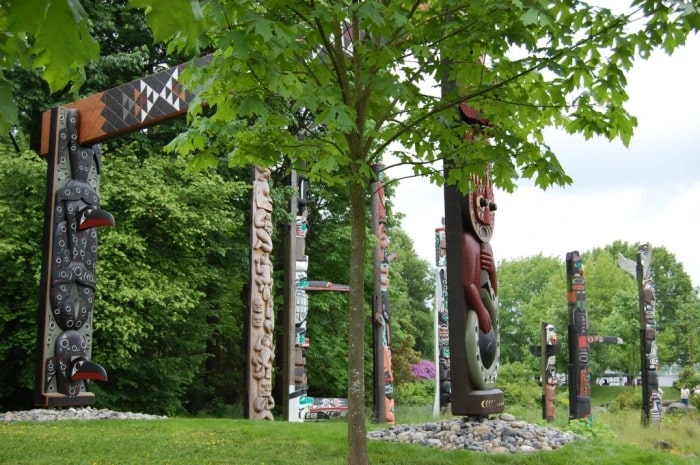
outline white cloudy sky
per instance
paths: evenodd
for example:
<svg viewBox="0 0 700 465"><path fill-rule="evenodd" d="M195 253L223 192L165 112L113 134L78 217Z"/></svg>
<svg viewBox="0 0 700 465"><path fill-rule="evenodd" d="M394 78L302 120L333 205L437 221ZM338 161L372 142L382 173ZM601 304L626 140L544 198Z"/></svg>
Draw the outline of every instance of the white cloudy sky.
<svg viewBox="0 0 700 465"><path fill-rule="evenodd" d="M617 239L628 242L650 242L652 246L664 246L681 262L696 287L700 285L700 159L697 155L700 142L700 59L700 37L695 36L671 57L659 51L647 61L638 61L628 76L629 110L638 118L639 124L629 147L605 140L589 140L552 131L547 139L574 183L566 188L553 188L543 191L528 182L522 182L514 193L497 192L496 199L498 210L492 243L497 261L541 254L562 259L571 250L585 251L610 244ZM405 214L403 227L413 239L415 248L420 257L434 263L434 230L440 226L443 213L442 190L422 179L402 180L393 199L394 209ZM388 172L391 178L399 177L401 172Z"/></svg>

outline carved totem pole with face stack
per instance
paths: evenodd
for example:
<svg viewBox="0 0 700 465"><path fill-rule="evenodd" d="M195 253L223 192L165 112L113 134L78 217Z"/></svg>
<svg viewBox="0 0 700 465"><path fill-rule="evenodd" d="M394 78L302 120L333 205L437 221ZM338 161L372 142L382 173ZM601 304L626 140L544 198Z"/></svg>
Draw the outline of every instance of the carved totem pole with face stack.
<svg viewBox="0 0 700 465"><path fill-rule="evenodd" d="M568 332L569 354L568 376L570 413L570 419L586 419L590 417L591 413L590 385L588 365L589 361L588 331L588 319L586 307L586 290L583 266L578 251L573 251L566 254L566 264L568 287Z"/></svg>
<svg viewBox="0 0 700 465"><path fill-rule="evenodd" d="M500 343L498 299L498 287L495 262L490 241L494 230L496 206L492 184L487 171L483 176L472 177L473 188L465 197L453 186L445 186L445 222L447 245L447 266L449 329L451 364L451 401L453 414L480 417L504 411L504 393L495 387L499 369ZM459 107L462 115L474 125L482 124L475 109L463 104Z"/></svg>
<svg viewBox="0 0 700 465"><path fill-rule="evenodd" d="M272 221L273 206L269 183L271 173L269 169L257 166L254 169L252 209L251 283L248 352L249 358L247 382L248 392L248 402L246 408L246 418L273 420L272 410L276 404L272 395L273 365L275 350L273 341L274 329L273 286L273 265L271 259L273 226Z"/></svg>
<svg viewBox="0 0 700 465"><path fill-rule="evenodd" d="M533 355L541 357L541 376L542 394L541 398L542 412L542 418L552 423L555 418L555 390L558 380L556 373L556 357L561 351L561 346L557 341L557 337L554 326L551 323L543 322L541 328L540 345L530 345L530 351Z"/></svg>
<svg viewBox="0 0 700 465"><path fill-rule="evenodd" d="M656 337L656 306L654 274L651 268L652 260L652 247L648 244L642 244L638 249L636 262L627 258L622 255L618 255L618 265L636 279L638 287L639 301L640 335L641 379L642 389L642 413L641 422L642 426L648 426L651 419L654 426L660 426L662 411L662 397L658 381L658 357Z"/></svg>
<svg viewBox="0 0 700 465"><path fill-rule="evenodd" d="M41 288L39 319L40 336L38 342L37 382L35 392L35 404L41 406L72 406L94 404L94 395L86 390L89 380L107 381L106 369L90 361L92 343L93 307L97 285L96 273L97 255L97 227L114 225L114 220L111 214L101 209L98 191L100 174L101 154L100 145L84 146L79 143L79 111L75 109L57 108L51 111Z"/></svg>

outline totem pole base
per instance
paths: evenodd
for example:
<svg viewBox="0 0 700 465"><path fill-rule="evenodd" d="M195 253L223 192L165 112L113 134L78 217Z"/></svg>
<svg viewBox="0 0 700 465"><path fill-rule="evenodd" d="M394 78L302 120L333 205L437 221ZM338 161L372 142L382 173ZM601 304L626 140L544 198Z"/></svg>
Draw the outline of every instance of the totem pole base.
<svg viewBox="0 0 700 465"><path fill-rule="evenodd" d="M455 408L456 407L453 403L452 410L453 415L457 415L475 417L485 417L491 414L502 413L505 405L504 394L500 389L491 389L489 390L475 390L470 392L463 396L464 402L457 411Z"/></svg>
<svg viewBox="0 0 700 465"><path fill-rule="evenodd" d="M70 397L62 394L44 393L35 398L34 406L38 407L77 407L95 405L95 395L91 392L82 392L76 396Z"/></svg>

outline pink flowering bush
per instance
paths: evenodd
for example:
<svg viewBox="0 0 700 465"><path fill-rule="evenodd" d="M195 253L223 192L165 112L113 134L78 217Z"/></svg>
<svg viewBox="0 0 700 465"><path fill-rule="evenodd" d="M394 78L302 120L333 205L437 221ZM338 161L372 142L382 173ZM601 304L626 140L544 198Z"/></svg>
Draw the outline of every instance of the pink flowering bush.
<svg viewBox="0 0 700 465"><path fill-rule="evenodd" d="M417 364L412 365L412 372L413 376L419 379L428 379L433 380L435 377L435 366L433 362L426 360L421 360L421 362Z"/></svg>

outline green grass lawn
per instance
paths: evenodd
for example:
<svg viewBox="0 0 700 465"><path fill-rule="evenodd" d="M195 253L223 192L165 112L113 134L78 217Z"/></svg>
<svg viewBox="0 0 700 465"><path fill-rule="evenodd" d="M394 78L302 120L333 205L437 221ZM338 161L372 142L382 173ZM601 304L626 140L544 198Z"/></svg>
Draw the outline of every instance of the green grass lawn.
<svg viewBox="0 0 700 465"><path fill-rule="evenodd" d="M347 464L346 422L297 423L252 421L236 419L196 419L174 418L166 420L106 420L8 423L0 424L0 465L55 465L70 464L104 465L157 464L162 465L239 464L273 465L278 464L322 465ZM421 446L378 441L369 441L370 460L373 465L415 465L477 463L481 465L686 465L700 462L699 458L682 457L691 454L700 457L700 425L697 416L667 417L660 429L639 427L640 411L624 411L612 414L596 408L593 419L601 429L613 433L607 437L595 437L587 441L576 441L555 451L526 454L494 455L464 451L447 451ZM414 411L397 411L398 417L415 422L432 420L428 409ZM653 444L658 438L667 441L674 447L669 453L654 449ZM566 425L568 411L561 405L557 411L557 426ZM536 423L539 413L531 411L515 416ZM368 424L369 429L382 428L381 424Z"/></svg>

